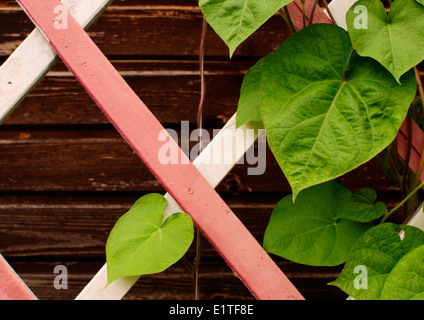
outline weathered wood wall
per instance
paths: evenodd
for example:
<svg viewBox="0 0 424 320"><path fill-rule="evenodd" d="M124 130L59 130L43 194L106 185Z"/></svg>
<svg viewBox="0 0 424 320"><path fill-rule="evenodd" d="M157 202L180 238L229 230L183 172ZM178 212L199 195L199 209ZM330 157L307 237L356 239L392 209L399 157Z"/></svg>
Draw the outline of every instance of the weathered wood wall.
<svg viewBox="0 0 424 320"><path fill-rule="evenodd" d="M63 64L59 62L0 128L0 251L40 299L73 299L104 263L106 239L115 222L142 195L152 192L165 192L153 176L110 124L103 114ZM202 18L196 0L116 0L90 29L89 34L166 128L178 129L181 121L190 121L194 130L200 91L200 81L197 58L201 32ZM261 57L277 48L290 33L281 17L275 16L238 49L231 61L228 56L228 49L209 27L206 42L206 76L207 94L204 109L204 127L220 129L236 110L239 92L244 73ZM244 165L237 165L217 189L224 199L260 242L273 207L290 189L272 155L268 149L266 173L260 176L248 176ZM201 299L253 299L251 295L211 246L205 243L200 270ZM143 277L125 299L190 299L194 296L191 275L181 262L162 273ZM342 267L316 268L298 265L279 259L275 259L307 299L344 299L346 294L325 284L336 278ZM13 0L3 0L0 4L0 64L35 27ZM399 198L398 186L386 177L377 160L373 160L338 180L353 191L366 186L375 188L379 193L379 198L392 206ZM57 290L53 287L54 267L63 264L69 270L69 286L67 290ZM195 255L192 247L188 255Z"/></svg>

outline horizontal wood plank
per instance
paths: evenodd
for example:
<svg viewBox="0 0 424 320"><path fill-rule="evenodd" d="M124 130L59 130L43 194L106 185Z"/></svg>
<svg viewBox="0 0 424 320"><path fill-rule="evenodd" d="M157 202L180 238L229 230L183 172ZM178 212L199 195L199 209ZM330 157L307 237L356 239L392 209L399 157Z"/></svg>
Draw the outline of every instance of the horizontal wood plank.
<svg viewBox="0 0 424 320"><path fill-rule="evenodd" d="M161 5L155 5L149 4L143 4L122 7L110 6L90 29L88 33L93 40L106 55L145 56L198 56L201 33L202 15L199 7L193 4L189 6ZM275 15L247 40L242 44L235 54L234 58L238 56L264 56L277 48L290 34L285 22L280 16ZM0 44L0 56L9 56L35 27L19 7L0 7L0 14L2 18L0 22L1 37ZM229 61L229 51L226 45L209 26L206 39L205 55L209 57L214 56L226 57Z"/></svg>
<svg viewBox="0 0 424 320"><path fill-rule="evenodd" d="M11 261L11 264L40 300L50 299L55 300L71 300L80 292L85 285L95 274L102 265L102 263L91 261L72 262L60 260L54 260L49 262L28 261L30 262ZM174 265L161 273L142 277L123 299L126 300L193 300L193 284L191 274L181 261ZM199 273L200 285L200 300L249 300L253 299L251 294L237 277L223 261L212 261L204 260L200 267ZM342 267L321 268L304 266L288 262L278 262L279 267L285 271L290 279L307 299L331 300L336 299L340 300L346 298L346 294L336 287L327 285L327 283L336 279ZM56 290L52 284L57 274L53 273L54 267L58 265L63 265L67 267L68 273L68 289Z"/></svg>
<svg viewBox="0 0 424 320"><path fill-rule="evenodd" d="M133 204L143 193L129 193L57 194L25 194L0 195L0 252L13 259L65 259L69 261L75 260L94 259L105 262L105 245L109 234L115 223ZM286 194L274 193L259 193L234 195L222 193L222 197L233 211L260 243L262 243L264 233L273 209L277 203ZM400 194L379 194L379 201L383 201L390 208L394 207L400 200ZM218 258L217 254L212 246L204 239L202 256ZM195 255L195 249L193 245L187 254L190 258Z"/></svg>
<svg viewBox="0 0 424 320"><path fill-rule="evenodd" d="M164 191L161 185L132 150L115 130L55 130L51 131L11 130L0 129L0 191L135 191L139 192ZM261 175L247 175L247 168L254 168L257 164L249 165L245 157L245 164L238 164L222 182L218 187L218 191L236 194L243 192L290 192L290 188L283 174L267 146L266 159L262 157L260 161L266 162L265 172ZM398 190L394 183L385 174L377 158L338 179L341 183L353 189L366 186L374 188L379 191L392 190ZM180 145L186 144L187 140L180 141ZM198 143L191 141L191 145Z"/></svg>
<svg viewBox="0 0 424 320"><path fill-rule="evenodd" d="M40 299L73 299L104 263L104 247L107 236L115 221L142 195L149 192L165 192L158 182L116 132L110 127L107 119L63 64L59 62L56 66L15 111L0 129L0 249L18 273ZM177 128L181 120L195 122L200 87L197 58L200 37L201 15L195 0L117 0L90 30L90 35L112 61L127 81L160 121L170 127ZM207 92L203 124L210 129L221 127L236 110L240 86L245 72L262 56L274 50L290 34L280 16L275 16L238 49L232 61L228 58L228 49L212 30L208 29L206 48L206 70ZM263 176L247 176L246 165L237 165L218 188L224 200L260 242L269 217L276 202L291 190L268 148L267 153L267 170ZM201 290L203 299L251 299L252 295L206 242L201 267ZM125 299L192 299L191 276L180 263L161 274L144 277L129 293ZM344 299L345 295L339 290L325 284L337 277L339 268L314 268L276 260L306 299ZM387 177L375 159L337 180L354 192L362 187L372 187L379 191L379 198L392 208L400 199L399 187ZM3 0L0 4L0 63L14 50L34 27L14 0ZM70 269L70 288L66 291L53 289L53 267L64 263ZM194 254L193 246L188 253L191 258Z"/></svg>
<svg viewBox="0 0 424 320"><path fill-rule="evenodd" d="M170 124L185 120L195 124L200 95L200 80L198 63L194 61L125 61L111 61L131 87L146 104L162 124ZM59 63L54 68L4 122L3 126L12 125L86 125L109 124L108 120L71 73L63 64ZM205 75L207 94L204 109L204 126L223 124L236 112L240 90L244 74L254 62L238 62L212 61L205 64Z"/></svg>

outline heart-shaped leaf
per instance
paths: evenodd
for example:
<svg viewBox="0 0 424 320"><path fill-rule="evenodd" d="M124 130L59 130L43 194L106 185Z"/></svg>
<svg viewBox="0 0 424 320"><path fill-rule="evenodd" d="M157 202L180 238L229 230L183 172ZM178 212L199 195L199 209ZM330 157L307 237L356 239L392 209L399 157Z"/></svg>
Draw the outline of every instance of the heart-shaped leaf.
<svg viewBox="0 0 424 320"><path fill-rule="evenodd" d="M421 246L411 251L399 260L389 275L382 290L381 299L386 300L424 300L424 246Z"/></svg>
<svg viewBox="0 0 424 320"><path fill-rule="evenodd" d="M381 202L374 203L377 198L377 194L374 189L368 188L364 188L357 192L353 193L349 200L348 200L340 217L351 220L361 222L368 222L376 219L380 217L386 213L386 205Z"/></svg>
<svg viewBox="0 0 424 320"><path fill-rule="evenodd" d="M167 204L166 198L159 194L148 194L139 199L128 212L119 219L112 230L107 241L106 250L108 277L108 284L121 277L130 276L136 276L161 272L179 260L185 253L193 241L194 233L193 223L191 217L184 213L176 213L171 215L163 222L164 217L163 213Z"/></svg>
<svg viewBox="0 0 424 320"><path fill-rule="evenodd" d="M263 127L260 106L260 83L263 70L266 64L270 58L272 54L269 54L257 62L253 67L249 69L244 78L242 84L240 97L237 110L236 119L236 126L237 128L244 124L250 122L258 124L258 126L262 125Z"/></svg>
<svg viewBox="0 0 424 320"><path fill-rule="evenodd" d="M273 211L264 236L264 249L269 252L298 263L317 266L334 266L344 262L353 244L363 235L365 231L374 226L373 223L364 223L353 221L355 216L349 218L349 213L345 209L348 204L351 208L355 203L355 199L350 191L335 182L328 182L306 189L300 193L295 203L292 202L291 196L287 196L280 201ZM365 212L361 220L371 221L374 216L365 220ZM358 205L363 205L361 200Z"/></svg>
<svg viewBox="0 0 424 320"><path fill-rule="evenodd" d="M361 300L378 300L382 298L382 293L389 275L401 258L414 249L424 244L424 232L417 228L410 226L400 226L390 223L385 223L368 230L354 245L349 254L345 265L338 279L330 283L330 285L335 285L356 299ZM357 286L355 280L359 275L355 271L358 266L361 266L367 270L366 287ZM403 241L400 237L398 231L400 227L404 232L404 236Z"/></svg>
<svg viewBox="0 0 424 320"><path fill-rule="evenodd" d="M378 61L393 74L396 80L400 82L400 77L406 72L419 63L424 59L424 7L415 0L397 0L392 3L390 10L389 15L386 14L385 8L380 0L360 0L351 7L346 16L348 29L354 47L361 56L371 57Z"/></svg>
<svg viewBox="0 0 424 320"><path fill-rule="evenodd" d="M270 147L292 188L294 200L302 189L339 177L373 158L393 141L405 117L410 104L416 93L416 81L413 69L403 76L403 85L398 84L389 72L373 59L358 56L352 48L348 33L340 27L329 24L314 24L303 29L284 42L278 50L273 53L262 74L260 87L261 97L261 113Z"/></svg>
<svg viewBox="0 0 424 320"><path fill-rule="evenodd" d="M237 47L259 28L281 8L286 5L292 2L293 0L206 0L200 0L199 5L206 20L227 45L230 50L230 56L232 56Z"/></svg>

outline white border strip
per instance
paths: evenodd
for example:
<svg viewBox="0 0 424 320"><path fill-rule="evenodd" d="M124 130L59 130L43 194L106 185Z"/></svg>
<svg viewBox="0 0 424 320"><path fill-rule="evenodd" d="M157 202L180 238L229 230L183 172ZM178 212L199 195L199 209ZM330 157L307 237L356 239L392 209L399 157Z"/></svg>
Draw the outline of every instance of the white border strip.
<svg viewBox="0 0 424 320"><path fill-rule="evenodd" d="M48 42L38 29L35 29L0 67L0 125L15 108L19 105L32 89L54 65L57 60L57 55ZM97 19L113 0L63 0L62 3L70 12L82 27L86 29Z"/></svg>

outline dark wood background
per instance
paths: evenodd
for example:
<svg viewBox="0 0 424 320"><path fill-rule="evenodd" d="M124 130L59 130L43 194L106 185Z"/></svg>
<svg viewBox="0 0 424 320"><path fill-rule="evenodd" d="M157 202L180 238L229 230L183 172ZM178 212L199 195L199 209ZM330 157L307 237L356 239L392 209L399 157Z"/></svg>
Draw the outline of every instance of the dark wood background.
<svg viewBox="0 0 424 320"><path fill-rule="evenodd" d="M117 132L64 65L60 61L0 128L0 251L33 291L39 299L74 299L105 262L105 244L109 233L117 219L141 196L149 192L166 192ZM197 58L201 33L202 17L195 0L116 0L90 29L89 34L165 127L178 129L181 121L190 121L194 130L200 92L200 81ZM276 49L290 34L282 18L276 15L238 49L233 59L229 59L228 50L212 29L208 29L206 41L206 76L207 94L204 109L204 127L220 129L236 110L243 75L259 58ZM245 165L237 165L217 189L224 199L260 242L274 205L291 190L268 149L266 173L260 176L248 176ZM249 292L210 245L205 240L200 269L200 299L254 299ZM193 299L193 286L191 275L181 261L162 273L143 277L124 299ZM274 258L306 299L345 299L346 294L326 284L338 276L342 266L327 268L309 267ZM0 4L0 64L4 61L35 27L13 0L2 0ZM373 160L338 180L352 191L365 187L373 187L378 191L379 199L392 206L400 199L399 187L386 176L377 160ZM55 265L65 265L70 273L68 290L56 290L53 286ZM192 247L187 255L192 258L195 252Z"/></svg>

